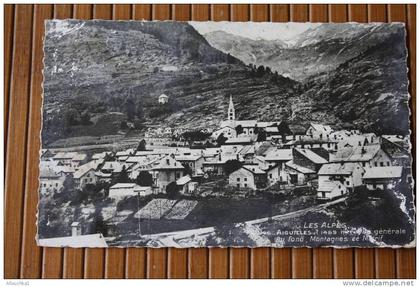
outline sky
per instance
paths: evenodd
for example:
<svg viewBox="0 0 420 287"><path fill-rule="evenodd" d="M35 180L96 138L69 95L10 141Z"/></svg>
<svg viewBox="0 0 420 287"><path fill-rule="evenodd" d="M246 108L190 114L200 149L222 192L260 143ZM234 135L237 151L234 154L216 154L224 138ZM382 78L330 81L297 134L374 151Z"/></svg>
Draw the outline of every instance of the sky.
<svg viewBox="0 0 420 287"><path fill-rule="evenodd" d="M201 35L215 31L222 31L244 37L253 39L278 40L278 39L286 42L291 40L308 29L318 26L320 24L308 23L277 23L267 22L263 23L251 22L195 22L191 21L190 23Z"/></svg>

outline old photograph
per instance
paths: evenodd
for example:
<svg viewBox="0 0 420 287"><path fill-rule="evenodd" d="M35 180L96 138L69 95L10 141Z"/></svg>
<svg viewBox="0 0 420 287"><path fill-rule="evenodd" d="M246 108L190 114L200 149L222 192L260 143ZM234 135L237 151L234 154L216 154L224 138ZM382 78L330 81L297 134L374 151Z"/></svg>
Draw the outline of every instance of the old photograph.
<svg viewBox="0 0 420 287"><path fill-rule="evenodd" d="M415 210L414 206L407 65L406 32L404 23L373 23L365 24L138 21L72 20L50 20L45 22L42 125L39 173L38 246L101 247L341 247L415 247Z"/></svg>

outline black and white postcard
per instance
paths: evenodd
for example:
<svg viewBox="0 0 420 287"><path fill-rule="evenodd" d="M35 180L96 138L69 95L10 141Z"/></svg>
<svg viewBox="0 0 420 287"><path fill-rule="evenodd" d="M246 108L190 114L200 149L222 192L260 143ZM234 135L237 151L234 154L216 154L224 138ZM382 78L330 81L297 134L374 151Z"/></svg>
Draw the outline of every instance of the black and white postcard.
<svg viewBox="0 0 420 287"><path fill-rule="evenodd" d="M403 23L356 24L213 22L51 20L46 22L44 45L42 147L40 154L38 228L37 243L42 246L99 247L305 247L415 247L415 219L410 132L406 31Z"/></svg>

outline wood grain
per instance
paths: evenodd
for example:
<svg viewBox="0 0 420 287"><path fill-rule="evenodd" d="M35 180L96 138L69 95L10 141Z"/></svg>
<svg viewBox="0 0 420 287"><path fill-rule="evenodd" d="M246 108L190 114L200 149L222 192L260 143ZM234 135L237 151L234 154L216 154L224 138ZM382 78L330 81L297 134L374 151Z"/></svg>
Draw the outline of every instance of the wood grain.
<svg viewBox="0 0 420 287"><path fill-rule="evenodd" d="M8 148L6 156L5 185L5 209L4 218L7 223L4 228L5 239L4 244L4 254L5 258L15 258L8 263L10 264L5 264L4 273L5 278L20 278L21 245L22 241L23 205L25 182L26 156L27 152L26 148L27 140L28 112L30 93L31 50L32 42L32 29L33 5L21 5L16 6L15 17L15 31L11 79L9 117L7 143Z"/></svg>
<svg viewBox="0 0 420 287"><path fill-rule="evenodd" d="M354 4L350 5L340 4L325 5L321 4L270 4L241 4L237 5L219 4L212 5L202 4L134 4L110 4L9 5L4 8L4 29L5 57L4 65L5 143L5 258L5 278L189 278L311 278L415 278L415 249L308 249L274 249L259 248L250 250L245 248L231 249L216 248L182 249L154 249L138 248L116 249L80 249L40 248L36 246L34 236L36 232L35 219L37 202L39 131L41 120L38 110L41 104L42 58L42 48L43 20L53 17L60 19L70 18L89 19L134 19L177 20L252 21L343 22L349 21L366 22L405 22L407 30L407 46L409 50L409 71L412 115L413 143L415 138L416 46L416 16L415 5L395 4ZM413 148L413 156L417 151Z"/></svg>
<svg viewBox="0 0 420 287"><path fill-rule="evenodd" d="M63 262L64 254L63 249L59 248L43 248L43 255L42 274L42 278L49 278L53 279L60 278L64 275L63 268ZM67 4L61 4L57 5L54 5L54 15L53 15L55 19L64 19L71 18L73 14L73 5Z"/></svg>
<svg viewBox="0 0 420 287"><path fill-rule="evenodd" d="M51 19L53 15L53 5L35 5L34 10L34 24L32 42L30 99L29 110L28 137L28 146L33 147L27 151L26 170L26 180L24 202L24 213L22 250L21 275L22 278L39 278L41 274L42 249L36 245L35 239L37 232L36 220L38 196L38 185L39 187L38 177L39 173L37 167L39 164L39 156L40 142L39 131L41 128L41 116L39 112L42 104L42 62L37 59L43 58L43 45L44 23L45 19Z"/></svg>

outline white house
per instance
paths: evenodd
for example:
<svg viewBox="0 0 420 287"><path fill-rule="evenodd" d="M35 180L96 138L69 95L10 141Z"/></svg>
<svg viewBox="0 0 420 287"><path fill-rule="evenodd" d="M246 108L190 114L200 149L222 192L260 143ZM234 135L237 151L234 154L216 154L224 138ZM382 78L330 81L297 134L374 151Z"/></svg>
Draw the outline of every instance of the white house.
<svg viewBox="0 0 420 287"><path fill-rule="evenodd" d="M317 196L319 199L323 199L327 200L342 196L347 194L348 192L347 188L341 183L338 181L330 181L326 180L328 181L322 181L319 186L317 192Z"/></svg>
<svg viewBox="0 0 420 287"><path fill-rule="evenodd" d="M343 185L351 192L354 188L362 185L362 177L365 171L360 163L346 162L344 163L330 163L324 164L318 172L318 180L319 186L324 186L324 182L337 182Z"/></svg>
<svg viewBox="0 0 420 287"><path fill-rule="evenodd" d="M157 189L157 193L166 193L166 188L169 183L174 182L183 176L184 176L184 167L181 163L177 161L171 156L167 156L158 161L157 164L152 168L152 172L154 183L154 185Z"/></svg>
<svg viewBox="0 0 420 287"><path fill-rule="evenodd" d="M260 169L257 165L244 165L243 167L233 172L229 176L229 185L234 186L238 188L249 188L254 190L265 187L266 181L266 173Z"/></svg>
<svg viewBox="0 0 420 287"><path fill-rule="evenodd" d="M46 194L52 192L59 192L63 188L63 184L65 179L65 177L63 173L58 173L53 170L49 168L41 168L40 170L40 174L39 178L40 182L40 191L42 194Z"/></svg>
<svg viewBox="0 0 420 287"><path fill-rule="evenodd" d="M327 125L317 124L311 123L307 130L306 131L306 135L314 139L316 139L323 140L329 138L330 135L333 131L331 127Z"/></svg>
<svg viewBox="0 0 420 287"><path fill-rule="evenodd" d="M331 155L330 162L357 162L361 163L364 168L373 167L380 167L391 166L392 162L392 158L383 150L381 149L380 145L367 145L363 146L359 146L353 147L351 146L340 149L336 153Z"/></svg>
<svg viewBox="0 0 420 287"><path fill-rule="evenodd" d="M158 98L158 103L160 104L164 104L168 103L169 99L169 97L165 94L161 94Z"/></svg>
<svg viewBox="0 0 420 287"><path fill-rule="evenodd" d="M145 186L140 186L134 183L118 183L110 187L109 192L109 197L118 200L120 200L128 196L136 196L134 195L146 196L152 194L152 190L151 187Z"/></svg>
<svg viewBox="0 0 420 287"><path fill-rule="evenodd" d="M216 130L212 133L212 137L215 139L217 139L222 133L225 138L229 138L236 137L237 135L235 128L228 126L224 126L226 127L222 127Z"/></svg>
<svg viewBox="0 0 420 287"><path fill-rule="evenodd" d="M365 173L363 177L363 182L369 190L377 190L377 189L381 190L390 189L394 188L396 184L398 184L401 180L403 167L399 166L388 166L386 167L375 167L367 168Z"/></svg>
<svg viewBox="0 0 420 287"><path fill-rule="evenodd" d="M95 170L97 167L97 163L94 162L96 161L91 161L79 167L78 170L74 173L73 178L74 178L75 186L79 188L82 188L88 184L96 184L97 180L97 178L95 174Z"/></svg>

